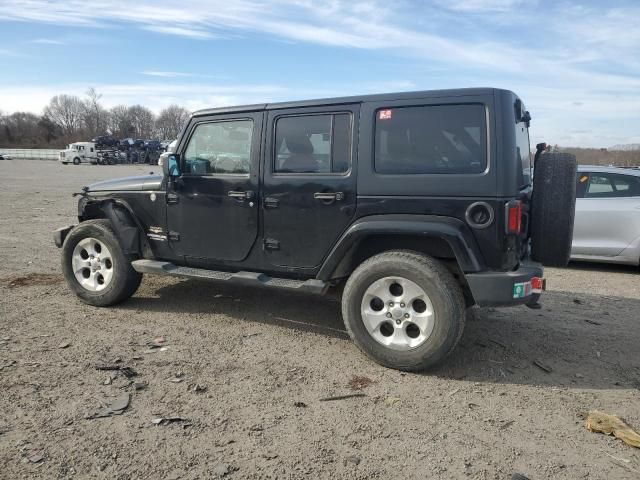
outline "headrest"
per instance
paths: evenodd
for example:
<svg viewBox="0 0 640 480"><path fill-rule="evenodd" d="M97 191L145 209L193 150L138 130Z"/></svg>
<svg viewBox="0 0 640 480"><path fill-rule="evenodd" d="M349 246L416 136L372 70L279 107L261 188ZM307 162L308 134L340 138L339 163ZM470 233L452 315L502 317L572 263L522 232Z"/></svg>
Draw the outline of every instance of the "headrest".
<svg viewBox="0 0 640 480"><path fill-rule="evenodd" d="M314 150L312 144L307 136L302 132L297 133L290 133L285 139L287 147L290 153L295 154L312 154Z"/></svg>

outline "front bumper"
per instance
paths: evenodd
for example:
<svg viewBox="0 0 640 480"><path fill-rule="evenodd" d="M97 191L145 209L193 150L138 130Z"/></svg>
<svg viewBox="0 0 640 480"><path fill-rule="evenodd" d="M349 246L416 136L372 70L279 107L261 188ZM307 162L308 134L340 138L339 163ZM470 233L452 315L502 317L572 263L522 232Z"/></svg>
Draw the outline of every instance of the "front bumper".
<svg viewBox="0 0 640 480"><path fill-rule="evenodd" d="M55 245L59 248L61 248L63 244L65 239L69 232L75 225L71 225L71 226L62 227L55 230L53 234L54 241Z"/></svg>
<svg viewBox="0 0 640 480"><path fill-rule="evenodd" d="M465 277L469 286L475 302L480 306L508 306L524 304L533 305L537 303L542 292L545 288L545 282L543 278L543 266L536 262L528 261L522 263L516 271L498 272L492 271L466 274Z"/></svg>

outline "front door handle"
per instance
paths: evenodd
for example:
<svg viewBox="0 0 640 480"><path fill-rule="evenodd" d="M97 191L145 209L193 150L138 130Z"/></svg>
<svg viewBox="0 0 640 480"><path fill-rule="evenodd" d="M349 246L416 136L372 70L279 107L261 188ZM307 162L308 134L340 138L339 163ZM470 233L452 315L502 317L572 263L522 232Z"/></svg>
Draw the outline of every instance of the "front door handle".
<svg viewBox="0 0 640 480"><path fill-rule="evenodd" d="M254 192L252 191L228 191L228 196L233 198L240 199L249 199L253 198Z"/></svg>
<svg viewBox="0 0 640 480"><path fill-rule="evenodd" d="M340 201L344 199L344 193L342 192L318 192L314 193L314 199L325 201Z"/></svg>

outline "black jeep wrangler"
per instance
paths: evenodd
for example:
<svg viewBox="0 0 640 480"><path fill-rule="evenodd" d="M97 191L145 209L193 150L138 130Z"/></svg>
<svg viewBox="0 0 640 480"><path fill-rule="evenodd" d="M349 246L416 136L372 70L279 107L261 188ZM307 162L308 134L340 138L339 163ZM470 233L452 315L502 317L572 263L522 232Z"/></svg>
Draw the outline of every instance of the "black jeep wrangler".
<svg viewBox="0 0 640 480"><path fill-rule="evenodd" d="M462 335L467 307L525 305L535 308L544 286L542 264L560 266L567 264L571 242L575 200L575 158L566 154L537 152L533 176L528 131L530 116L520 99L510 91L495 89L463 89L378 95L212 109L195 112L178 139L176 151L163 162L164 175L135 177L101 182L83 188L78 206L79 225L56 230L55 243L62 248L62 269L71 289L82 301L99 307L116 304L135 294L144 273L171 275L320 293L335 285L342 287L342 312L346 328L356 344L379 364L404 370L420 370L435 364L451 352Z"/></svg>

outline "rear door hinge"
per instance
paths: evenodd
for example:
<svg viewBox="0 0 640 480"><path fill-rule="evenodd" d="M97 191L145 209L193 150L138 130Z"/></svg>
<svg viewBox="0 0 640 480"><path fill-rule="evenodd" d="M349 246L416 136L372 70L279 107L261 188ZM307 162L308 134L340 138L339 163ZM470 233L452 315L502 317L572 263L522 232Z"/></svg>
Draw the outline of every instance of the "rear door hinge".
<svg viewBox="0 0 640 480"><path fill-rule="evenodd" d="M179 196L175 193L171 193L171 192L166 195L166 200L167 204L175 204L179 203Z"/></svg>
<svg viewBox="0 0 640 480"><path fill-rule="evenodd" d="M265 240L264 238L263 246L264 250L279 250L280 248L280 243L278 240L271 238L266 238Z"/></svg>
<svg viewBox="0 0 640 480"><path fill-rule="evenodd" d="M168 239L171 241L179 241L180 239L180 234L177 232L169 231L167 234Z"/></svg>

